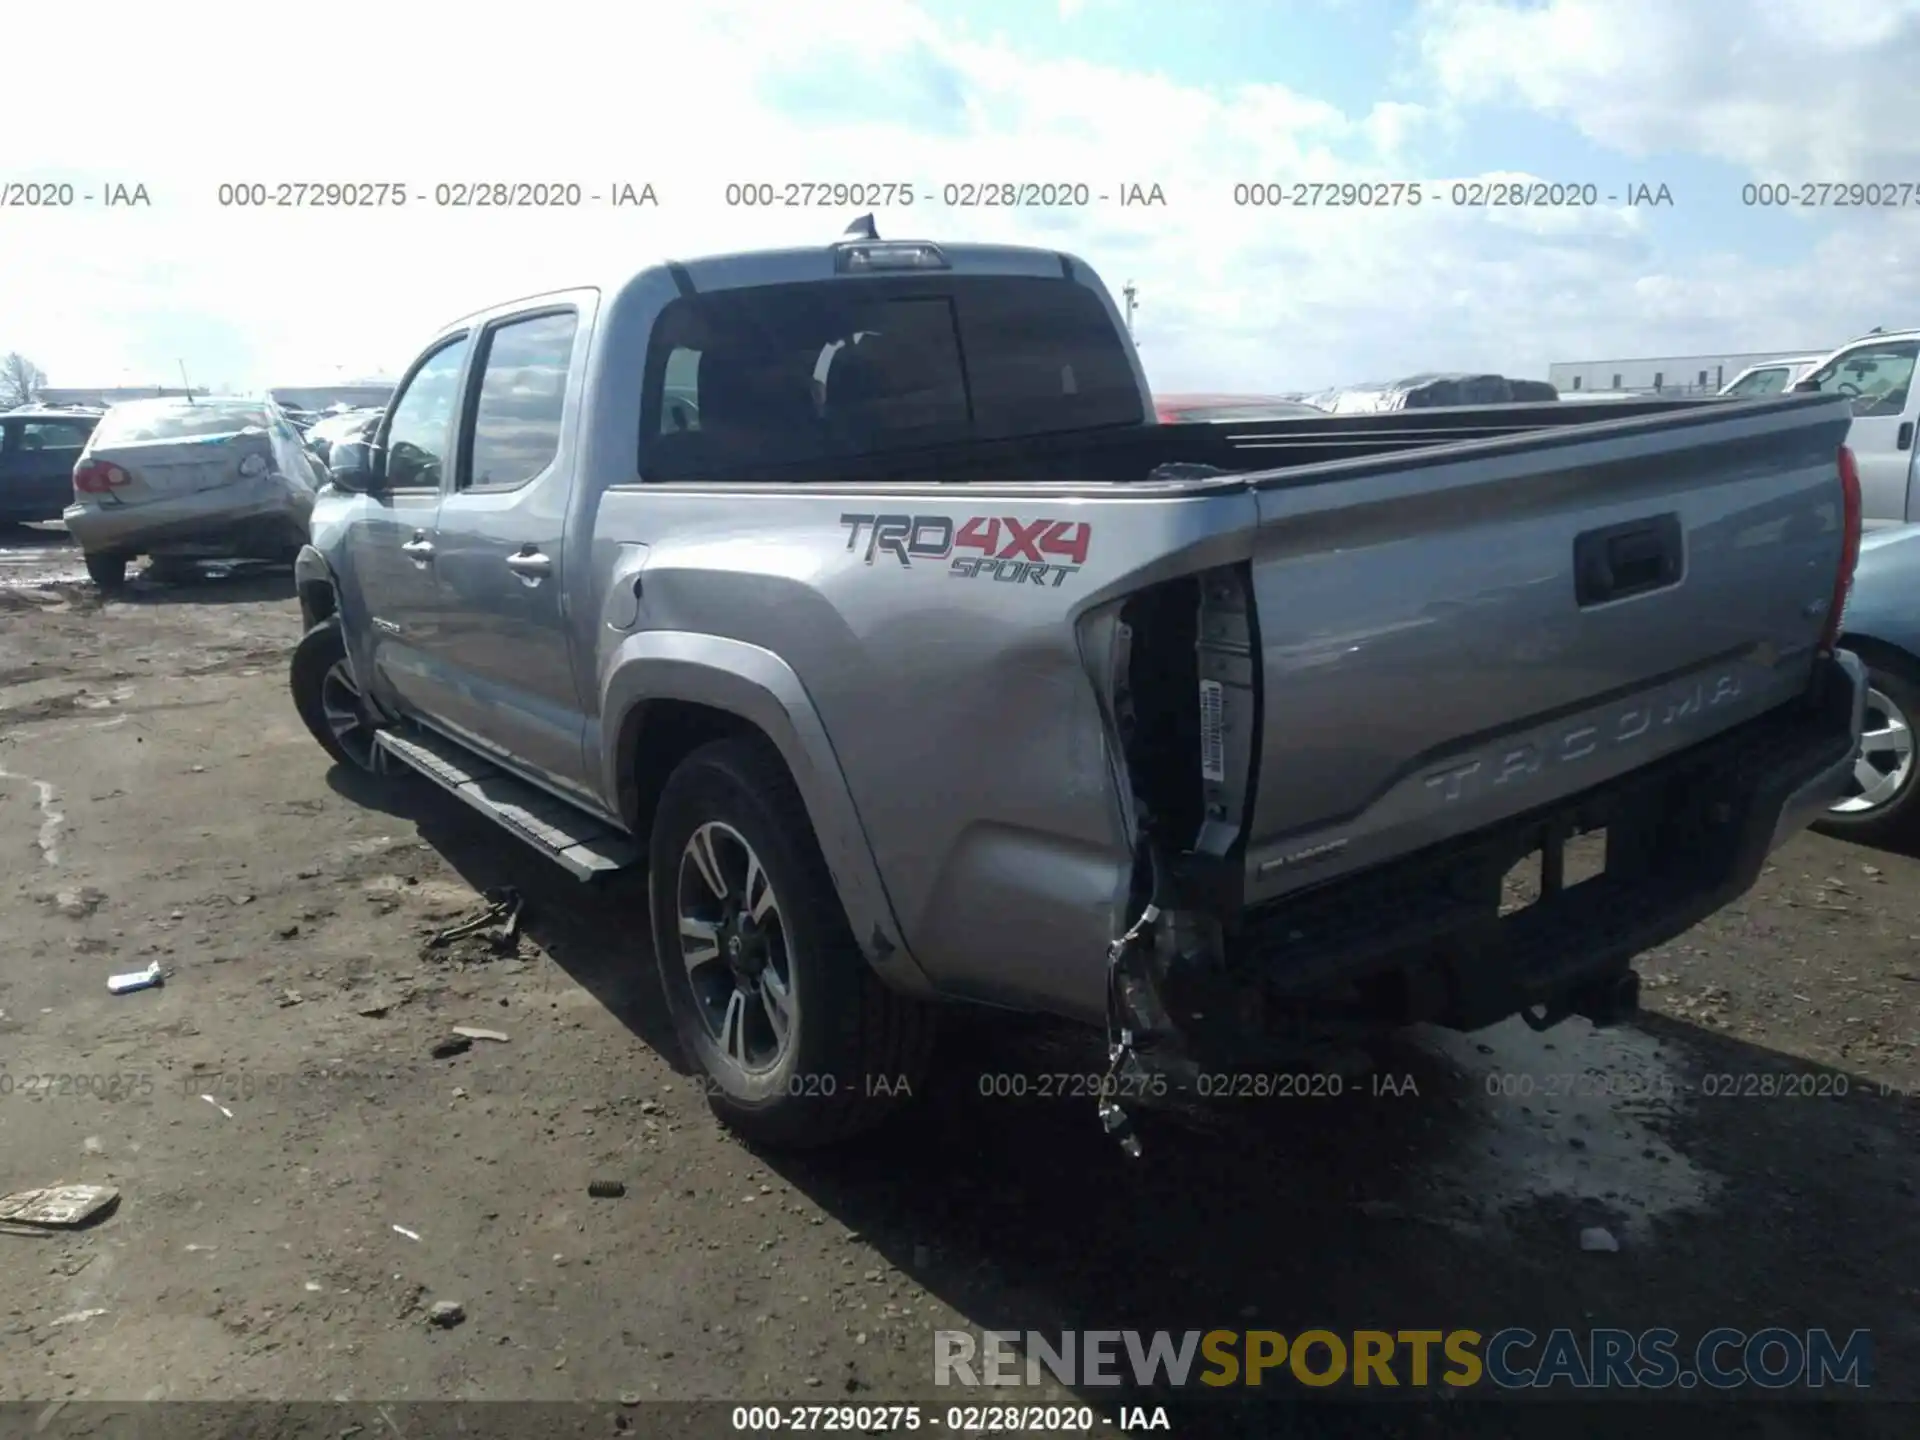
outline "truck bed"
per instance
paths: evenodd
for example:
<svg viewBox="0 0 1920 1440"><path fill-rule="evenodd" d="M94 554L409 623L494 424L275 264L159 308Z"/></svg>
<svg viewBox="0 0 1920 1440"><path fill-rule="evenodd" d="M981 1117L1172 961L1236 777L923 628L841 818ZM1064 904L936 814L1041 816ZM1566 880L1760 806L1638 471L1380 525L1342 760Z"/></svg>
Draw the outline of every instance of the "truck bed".
<svg viewBox="0 0 1920 1440"><path fill-rule="evenodd" d="M668 438L653 441L646 477L653 482L770 483L852 482L895 485L1005 482L1069 487L1147 483L1155 470L1169 464L1201 465L1237 473L1256 472L1264 485L1278 482L1279 474L1344 461L1605 425L1611 435L1634 425L1681 426L1723 415L1734 402L1707 399L1515 404L1227 423L1192 422L1061 433L1057 436L893 450L850 458L820 457L738 466L705 458L698 464L680 464ZM1738 404L1744 414L1776 401ZM1305 484L1320 477L1317 472L1296 478ZM1184 489L1190 480L1160 482Z"/></svg>
<svg viewBox="0 0 1920 1440"><path fill-rule="evenodd" d="M1792 397L1767 402L1546 405L1402 413L1224 429L1212 452L1241 472L1217 483L1250 488L1259 518L1245 596L1248 665L1199 639L1192 683L1257 743L1246 757L1243 900L1251 905L1475 830L1610 780L1759 715L1805 691L1840 555L1842 522L1834 461L1848 424L1844 407ZM1596 587L1590 568L1612 553L1620 574Z"/></svg>

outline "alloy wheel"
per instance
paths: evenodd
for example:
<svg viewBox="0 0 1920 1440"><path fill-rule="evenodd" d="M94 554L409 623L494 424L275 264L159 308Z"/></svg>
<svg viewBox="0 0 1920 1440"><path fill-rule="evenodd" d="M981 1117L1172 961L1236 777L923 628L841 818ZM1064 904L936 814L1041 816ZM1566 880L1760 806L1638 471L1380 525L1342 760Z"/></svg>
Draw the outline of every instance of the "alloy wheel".
<svg viewBox="0 0 1920 1440"><path fill-rule="evenodd" d="M762 1075L776 1068L785 1058L793 1042L798 1013L787 934L777 896L758 856L739 831L717 820L698 826L684 845L676 881L678 934L690 990L708 1037L725 1059L749 1075Z"/></svg>
<svg viewBox="0 0 1920 1440"><path fill-rule="evenodd" d="M1900 793L1913 769L1915 744L1909 718L1882 690L1869 687L1861 747L1846 794L1830 808L1835 815L1861 815L1882 807Z"/></svg>

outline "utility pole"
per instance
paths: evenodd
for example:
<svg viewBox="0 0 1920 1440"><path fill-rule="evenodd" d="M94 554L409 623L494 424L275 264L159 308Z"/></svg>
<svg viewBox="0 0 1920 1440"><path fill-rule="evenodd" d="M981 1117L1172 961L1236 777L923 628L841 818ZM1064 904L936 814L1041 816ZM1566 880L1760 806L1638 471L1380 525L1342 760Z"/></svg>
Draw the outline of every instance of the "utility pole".
<svg viewBox="0 0 1920 1440"><path fill-rule="evenodd" d="M1134 314L1138 306L1138 291L1133 281L1129 280L1123 288L1123 296L1125 304L1125 321L1130 339L1134 339Z"/></svg>

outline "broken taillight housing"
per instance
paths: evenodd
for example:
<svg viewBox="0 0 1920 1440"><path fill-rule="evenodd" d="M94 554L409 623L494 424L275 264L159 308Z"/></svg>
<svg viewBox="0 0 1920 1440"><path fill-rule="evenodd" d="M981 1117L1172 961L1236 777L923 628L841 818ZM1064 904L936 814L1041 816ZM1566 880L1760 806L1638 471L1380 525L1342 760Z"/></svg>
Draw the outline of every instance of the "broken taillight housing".
<svg viewBox="0 0 1920 1440"><path fill-rule="evenodd" d="M1844 611L1859 558L1863 525L1863 509L1860 479L1856 460L1849 447L1843 445L1838 448L1837 464L1842 494L1842 547L1839 565L1821 644L1823 649L1833 650L1841 633Z"/></svg>

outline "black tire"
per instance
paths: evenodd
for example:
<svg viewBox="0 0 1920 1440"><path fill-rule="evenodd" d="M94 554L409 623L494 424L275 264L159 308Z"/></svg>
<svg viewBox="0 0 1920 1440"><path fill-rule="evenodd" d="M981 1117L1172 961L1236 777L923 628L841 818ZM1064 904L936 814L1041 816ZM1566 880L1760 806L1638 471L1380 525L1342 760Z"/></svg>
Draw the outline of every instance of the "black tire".
<svg viewBox="0 0 1920 1440"><path fill-rule="evenodd" d="M86 553L83 558L88 575L99 589L104 593L116 592L124 588L129 557L123 554L95 553Z"/></svg>
<svg viewBox="0 0 1920 1440"><path fill-rule="evenodd" d="M329 717L329 704L344 699L339 690L341 676L352 679L340 621L336 615L312 627L297 644L290 666L290 690L295 707L306 727L332 759L351 770L374 774L371 738L374 727L362 704L356 707L366 726L363 746L338 732ZM351 687L357 699L358 686Z"/></svg>
<svg viewBox="0 0 1920 1440"><path fill-rule="evenodd" d="M1869 702L1863 731L1868 738L1863 745L1862 762L1890 775L1897 767L1872 748L1875 731L1888 732L1890 718L1907 725L1907 761L1903 778L1885 799L1871 807L1848 812L1831 809L1813 828L1832 837L1878 846L1911 842L1920 837L1920 782L1920 755L1914 754L1915 735L1911 727L1920 726L1920 668L1904 657L1862 651L1860 658L1868 664ZM1857 780L1849 789L1849 798L1858 795L1863 788Z"/></svg>
<svg viewBox="0 0 1920 1440"><path fill-rule="evenodd" d="M170 586L188 586L197 583L203 576L193 561L170 557L156 557L149 560L145 573L148 579L159 584Z"/></svg>
<svg viewBox="0 0 1920 1440"><path fill-rule="evenodd" d="M721 1121L752 1141L787 1149L814 1148L849 1139L880 1124L920 1089L930 1061L935 1027L932 1007L894 992L875 975L854 939L797 789L776 751L760 739L715 741L690 755L674 770L663 788L650 836L649 903L654 946L665 996L683 1054L704 1073L710 1107ZM751 1075L725 1054L711 1032L680 947L682 860L697 829L715 822L733 831L757 857L777 900L780 946L794 1003L790 1042L765 1072Z"/></svg>

